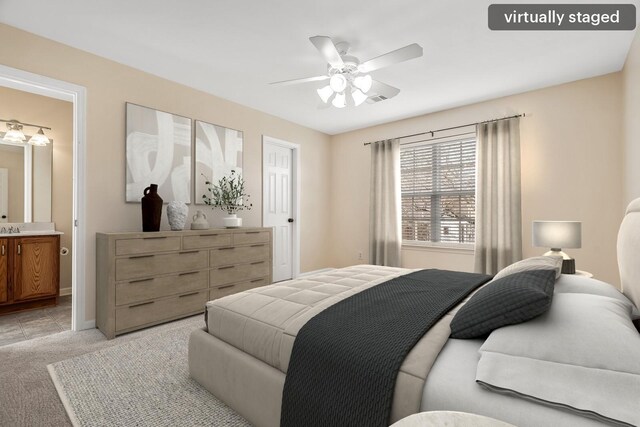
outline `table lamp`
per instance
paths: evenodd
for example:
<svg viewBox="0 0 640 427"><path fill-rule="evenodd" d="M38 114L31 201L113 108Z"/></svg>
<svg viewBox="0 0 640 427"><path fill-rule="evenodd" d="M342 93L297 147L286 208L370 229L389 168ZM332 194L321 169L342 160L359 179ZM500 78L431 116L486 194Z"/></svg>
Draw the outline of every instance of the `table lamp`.
<svg viewBox="0 0 640 427"><path fill-rule="evenodd" d="M546 247L552 249L544 254L546 256L561 256L563 259L562 273L567 274L575 274L575 260L562 251L563 248L581 248L581 222L577 221L533 221L532 234L532 242L534 247Z"/></svg>

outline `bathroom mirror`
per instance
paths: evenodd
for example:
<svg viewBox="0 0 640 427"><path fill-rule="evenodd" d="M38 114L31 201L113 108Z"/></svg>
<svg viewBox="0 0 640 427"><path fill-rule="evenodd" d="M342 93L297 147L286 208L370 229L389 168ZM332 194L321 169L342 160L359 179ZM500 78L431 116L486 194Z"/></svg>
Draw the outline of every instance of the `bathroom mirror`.
<svg viewBox="0 0 640 427"><path fill-rule="evenodd" d="M13 144L0 139L0 223L51 222L51 194L52 172L52 143L45 146L33 146L29 144Z"/></svg>

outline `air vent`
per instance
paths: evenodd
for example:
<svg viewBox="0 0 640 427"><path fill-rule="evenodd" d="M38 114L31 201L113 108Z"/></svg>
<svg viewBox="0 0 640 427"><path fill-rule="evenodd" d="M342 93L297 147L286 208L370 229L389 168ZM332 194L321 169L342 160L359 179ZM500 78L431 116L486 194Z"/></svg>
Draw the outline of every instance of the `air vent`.
<svg viewBox="0 0 640 427"><path fill-rule="evenodd" d="M376 95L368 98L367 98L366 102L370 104L371 104L383 101L388 99L388 98L382 95Z"/></svg>

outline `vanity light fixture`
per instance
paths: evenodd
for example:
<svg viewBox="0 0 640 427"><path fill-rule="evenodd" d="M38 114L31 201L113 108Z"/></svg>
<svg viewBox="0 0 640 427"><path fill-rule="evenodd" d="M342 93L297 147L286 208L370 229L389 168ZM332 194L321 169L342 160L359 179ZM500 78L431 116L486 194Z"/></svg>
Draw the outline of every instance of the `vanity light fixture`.
<svg viewBox="0 0 640 427"><path fill-rule="evenodd" d="M0 122L5 122L8 130L3 135L0 131L0 136L4 141L15 144L22 144L27 143L36 146L44 146L50 143L51 141L44 133L44 129L51 130L51 128L34 124L23 123L16 120L8 120L0 119ZM38 132L33 135L28 140L22 130L24 126L28 127L39 128Z"/></svg>
<svg viewBox="0 0 640 427"><path fill-rule="evenodd" d="M8 130L5 134L3 138L5 141L13 143L21 143L27 139L22 131L23 125L16 121L10 121L6 123L6 125Z"/></svg>

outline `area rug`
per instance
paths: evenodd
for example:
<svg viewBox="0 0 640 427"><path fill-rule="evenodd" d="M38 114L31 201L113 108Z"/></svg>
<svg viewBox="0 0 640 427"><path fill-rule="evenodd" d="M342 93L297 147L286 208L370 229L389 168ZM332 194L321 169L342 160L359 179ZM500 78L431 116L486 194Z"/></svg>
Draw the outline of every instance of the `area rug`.
<svg viewBox="0 0 640 427"><path fill-rule="evenodd" d="M150 335L109 348L52 364L47 367L73 426L251 426L248 422L188 376L187 349L189 335L194 328L188 326L168 331Z"/></svg>

